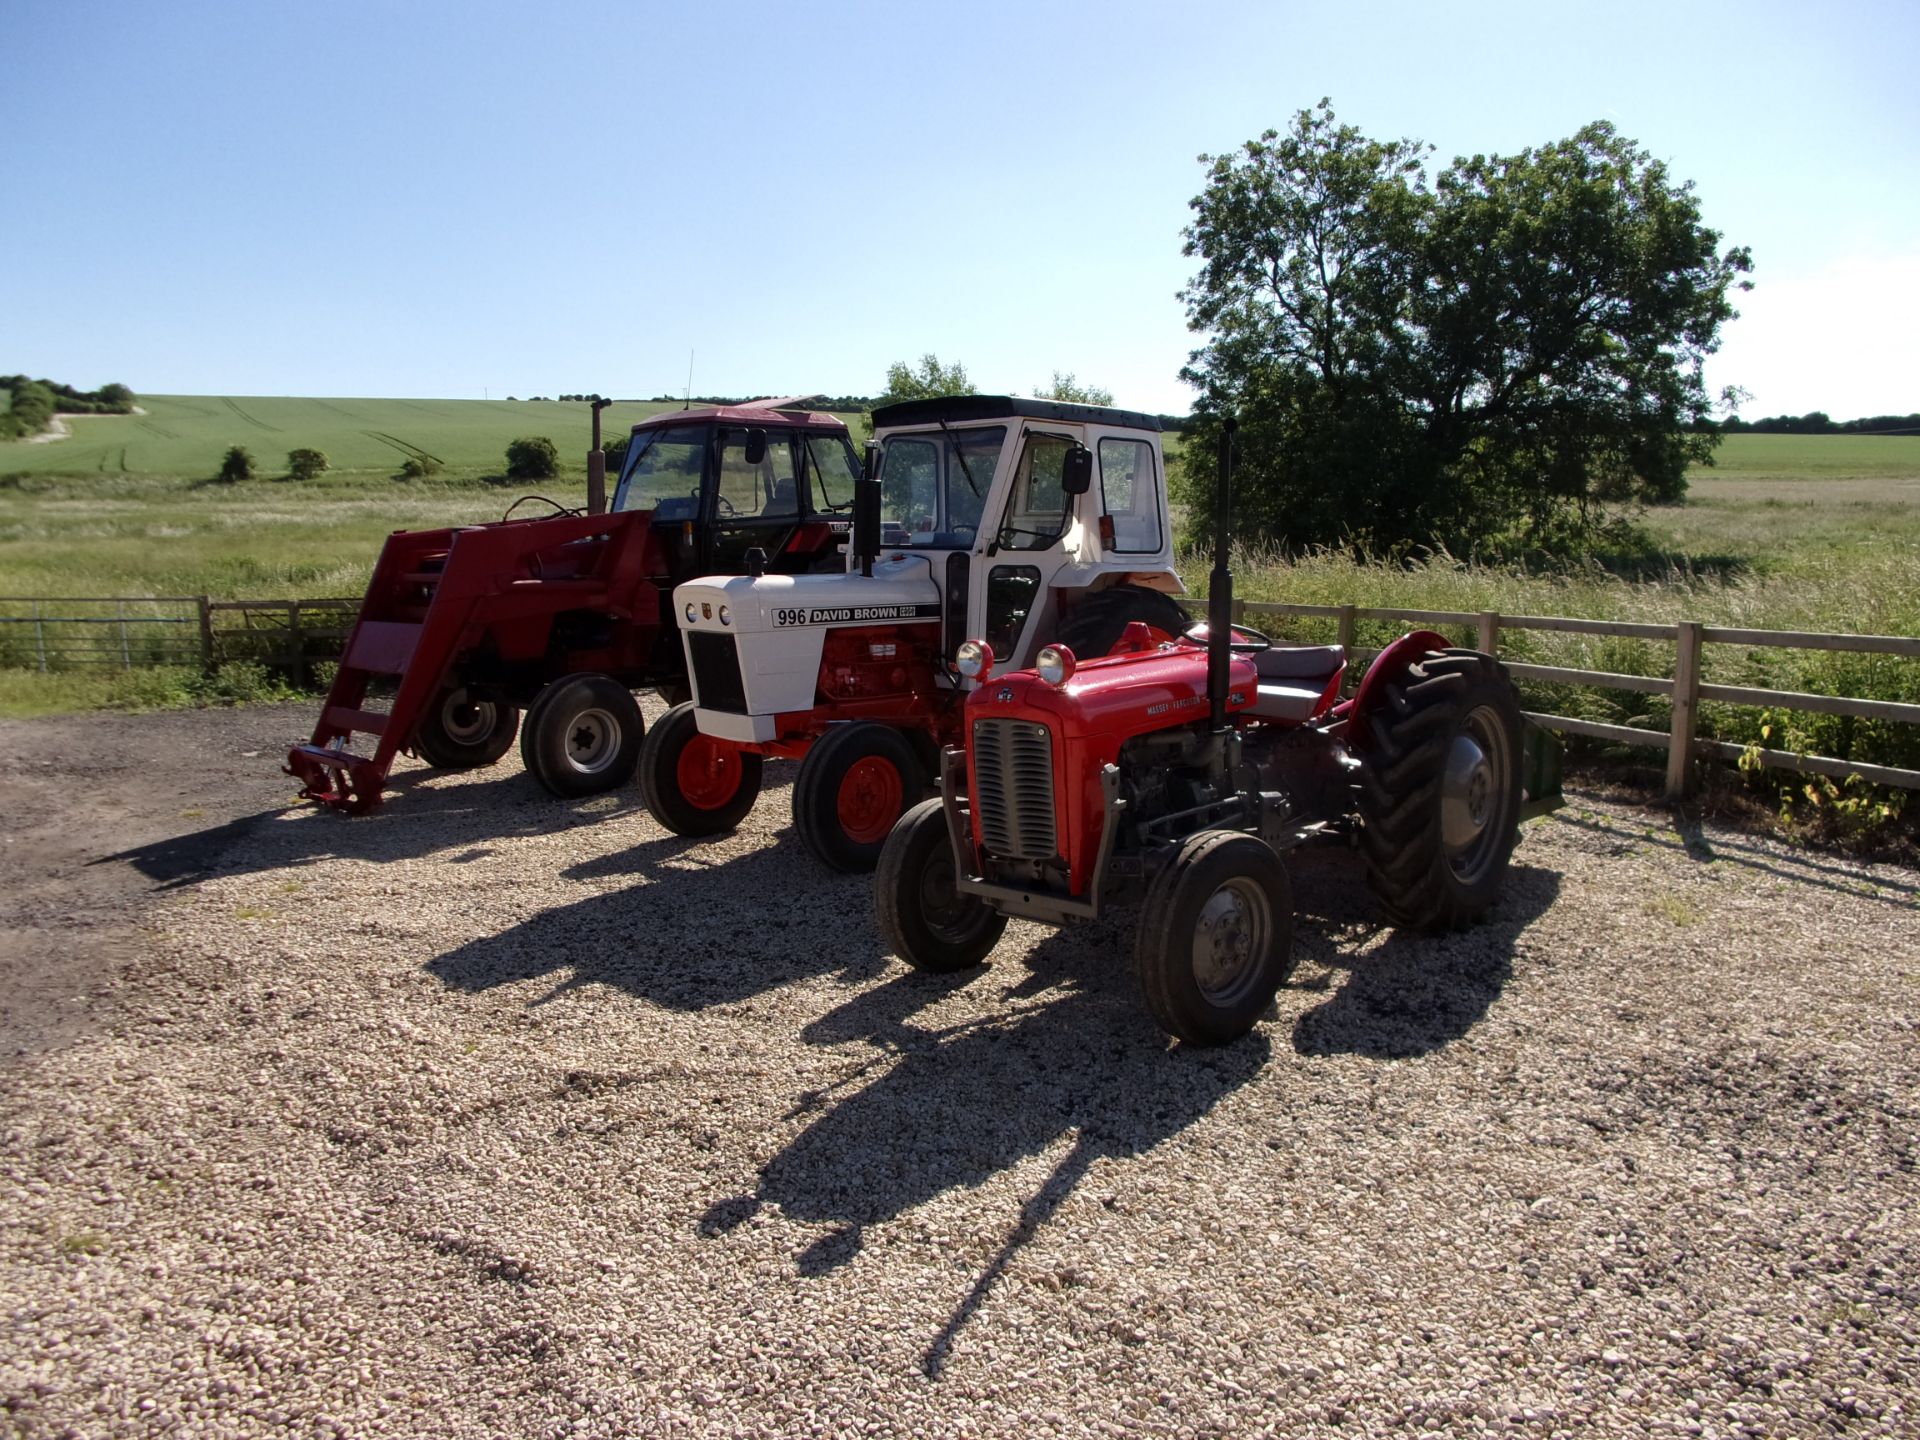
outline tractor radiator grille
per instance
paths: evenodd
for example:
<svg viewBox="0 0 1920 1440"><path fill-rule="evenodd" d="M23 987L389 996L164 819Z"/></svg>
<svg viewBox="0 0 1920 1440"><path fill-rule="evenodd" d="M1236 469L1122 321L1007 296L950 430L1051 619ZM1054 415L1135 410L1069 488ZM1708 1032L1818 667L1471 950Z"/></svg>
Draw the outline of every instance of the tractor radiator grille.
<svg viewBox="0 0 1920 1440"><path fill-rule="evenodd" d="M973 728L975 779L974 803L987 853L1006 858L1052 860L1057 852L1051 733L1046 725L1016 720L989 719L977 721Z"/></svg>
<svg viewBox="0 0 1920 1440"><path fill-rule="evenodd" d="M743 681L734 636L692 631L687 636L692 667L696 701L701 708L737 714L746 713Z"/></svg>

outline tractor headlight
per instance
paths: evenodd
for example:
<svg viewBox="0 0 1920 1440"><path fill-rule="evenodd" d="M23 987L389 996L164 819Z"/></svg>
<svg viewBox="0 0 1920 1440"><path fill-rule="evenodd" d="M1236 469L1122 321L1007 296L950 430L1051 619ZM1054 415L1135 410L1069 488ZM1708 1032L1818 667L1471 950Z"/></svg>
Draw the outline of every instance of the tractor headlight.
<svg viewBox="0 0 1920 1440"><path fill-rule="evenodd" d="M718 619L723 626L730 626L731 622L730 608L723 603L719 608L718 613Z"/></svg>
<svg viewBox="0 0 1920 1440"><path fill-rule="evenodd" d="M695 604L689 600L684 607L684 615L686 620L689 625L693 624L696 620L697 616L697 610Z"/></svg>
<svg viewBox="0 0 1920 1440"><path fill-rule="evenodd" d="M1063 686L1076 670L1076 658L1068 647L1058 645L1049 645L1042 648L1036 659L1035 668L1045 682L1056 687Z"/></svg>
<svg viewBox="0 0 1920 1440"><path fill-rule="evenodd" d="M981 678L990 670L994 662L993 652L986 641L972 638L961 644L956 653L955 667L962 676L969 679Z"/></svg>

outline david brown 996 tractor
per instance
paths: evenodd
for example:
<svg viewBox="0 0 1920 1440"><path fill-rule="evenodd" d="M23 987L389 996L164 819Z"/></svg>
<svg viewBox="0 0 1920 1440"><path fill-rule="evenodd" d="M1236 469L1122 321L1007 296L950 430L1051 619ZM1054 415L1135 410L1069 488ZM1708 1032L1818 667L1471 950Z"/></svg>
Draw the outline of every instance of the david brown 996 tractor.
<svg viewBox="0 0 1920 1440"><path fill-rule="evenodd" d="M1170 635L1187 626L1172 565L1159 423L1154 417L1111 408L1005 397L961 396L881 406L855 511L854 542L845 573L704 578L678 586L673 601L683 631L693 698L655 724L642 751L639 783L654 816L678 834L711 835L734 828L754 803L767 757L800 760L792 797L794 826L816 857L842 871L870 871L893 824L933 783L940 747L958 741L965 694L993 668L971 677L954 670L951 658L968 635L985 635L1003 670L1017 666L1054 637L1087 654L1105 653L1134 620Z"/></svg>
<svg viewBox="0 0 1920 1440"><path fill-rule="evenodd" d="M1134 625L1112 655L1082 657L1062 643L1042 648L1034 666L979 687L967 698L961 743L942 752L942 794L910 808L887 837L876 875L877 923L896 954L924 971L955 972L983 961L1013 915L1062 926L1144 893L1133 959L1149 1011L1170 1035L1197 1044L1223 1044L1250 1030L1291 970L1292 905L1285 853L1310 841L1343 836L1361 850L1371 885L1392 922L1421 931L1466 925L1495 901L1523 820L1559 804L1557 741L1524 722L1513 685L1498 662L1424 630L1400 637L1373 661L1351 700L1340 699L1347 658L1340 646L1285 646L1229 621L1230 425L1220 458L1215 563L1206 625L1165 641ZM991 641L963 646L960 669L987 674Z"/></svg>
<svg viewBox="0 0 1920 1440"><path fill-rule="evenodd" d="M518 727L526 767L553 794L575 797L611 789L631 778L644 732L634 687L656 687L675 700L685 692L684 653L669 601L673 585L691 576L743 570L750 563L783 572L839 567L860 467L842 420L786 399L660 414L635 425L608 514L598 467L590 468L588 513L551 504L560 513L467 527L395 532L385 544L310 742L290 750L286 769L301 780L303 796L356 815L377 807L391 763L405 749L441 770L491 765L509 750ZM368 698L382 680L396 682L389 707L377 710ZM374 737L370 754L348 748L356 734Z"/></svg>

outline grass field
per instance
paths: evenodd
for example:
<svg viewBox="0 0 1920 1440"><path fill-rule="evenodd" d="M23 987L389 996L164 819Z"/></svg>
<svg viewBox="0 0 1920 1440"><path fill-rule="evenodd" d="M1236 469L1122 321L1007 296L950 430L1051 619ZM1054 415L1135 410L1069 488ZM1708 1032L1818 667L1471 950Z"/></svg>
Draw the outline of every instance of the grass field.
<svg viewBox="0 0 1920 1440"><path fill-rule="evenodd" d="M286 453L299 447L324 451L337 472L393 476L409 456L430 455L456 477L499 472L507 443L524 435L552 438L576 473L583 473L591 426L589 408L583 403L278 397L142 396L143 416L69 418L72 438L50 443L0 443L0 474L164 476L186 481L213 477L230 445L248 447L262 475L284 474ZM621 403L602 413L603 432L608 438L670 405Z"/></svg>

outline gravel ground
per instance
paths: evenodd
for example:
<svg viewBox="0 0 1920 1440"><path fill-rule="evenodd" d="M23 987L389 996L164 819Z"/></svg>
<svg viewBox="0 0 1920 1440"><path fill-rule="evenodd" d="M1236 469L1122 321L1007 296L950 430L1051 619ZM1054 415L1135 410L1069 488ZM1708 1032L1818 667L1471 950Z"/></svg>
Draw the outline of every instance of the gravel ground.
<svg viewBox="0 0 1920 1440"><path fill-rule="evenodd" d="M30 827L8 805L9 923L91 959L86 1002L39 1027L17 1014L0 1074L1 1429L22 1435L1399 1435L1920 1434L1920 1230L1916 1229L1920 888L1912 872L1853 865L1587 798L1531 828L1492 920L1442 942L1379 930L1349 858L1329 851L1298 859L1300 969L1256 1034L1220 1052L1168 1048L1129 991L1125 920L1058 934L1016 923L986 969L950 982L918 977L880 951L864 880L822 874L786 830L787 766L739 836L702 845L667 836L627 794L570 804L544 797L516 764L453 778L409 768L382 814L360 822L286 807L271 747L303 727L299 712L0 726L0 781L51 809ZM176 779L141 814L104 812L88 767L117 754L129 787L177 735L197 734L207 799ZM87 950L88 925L127 943ZM92 921L51 913L65 892Z"/></svg>

